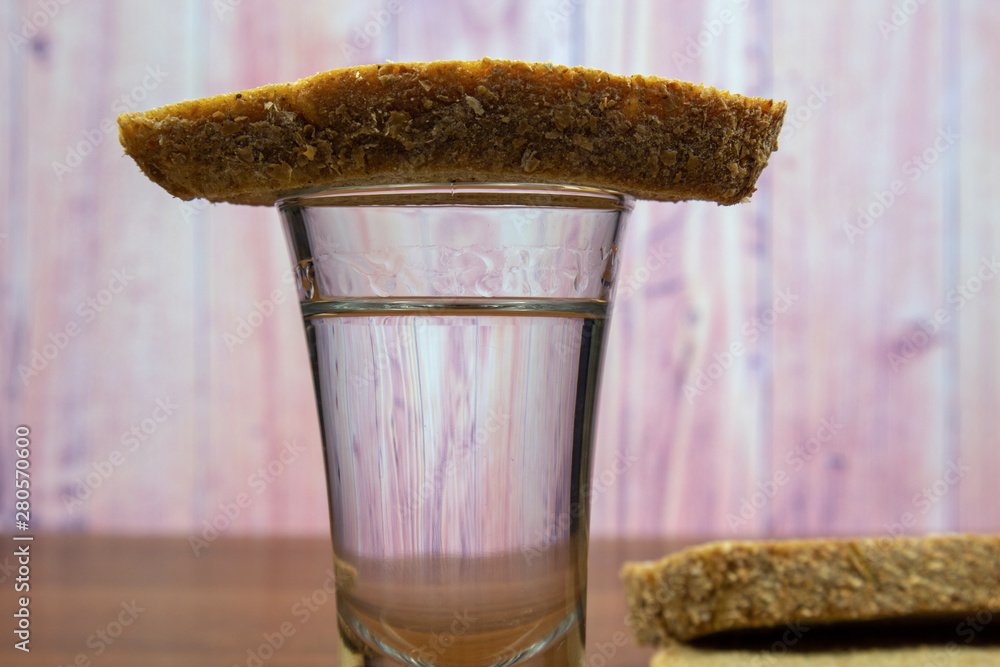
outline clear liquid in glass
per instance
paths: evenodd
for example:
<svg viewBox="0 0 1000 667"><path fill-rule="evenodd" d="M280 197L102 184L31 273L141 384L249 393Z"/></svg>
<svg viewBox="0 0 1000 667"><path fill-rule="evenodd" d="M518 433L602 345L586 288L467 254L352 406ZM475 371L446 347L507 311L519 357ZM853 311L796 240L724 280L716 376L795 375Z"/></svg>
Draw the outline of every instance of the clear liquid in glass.
<svg viewBox="0 0 1000 667"><path fill-rule="evenodd" d="M435 667L578 664L583 660L588 508L585 490L589 479L593 413L607 304L598 300L516 299L349 299L306 302L303 307L321 414L338 580L337 604L343 663L377 665L385 661Z"/></svg>

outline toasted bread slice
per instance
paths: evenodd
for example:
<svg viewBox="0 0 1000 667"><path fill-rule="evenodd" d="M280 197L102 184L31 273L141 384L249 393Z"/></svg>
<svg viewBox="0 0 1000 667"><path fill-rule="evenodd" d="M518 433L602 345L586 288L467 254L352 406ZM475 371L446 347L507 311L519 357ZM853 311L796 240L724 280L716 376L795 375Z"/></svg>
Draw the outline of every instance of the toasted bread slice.
<svg viewBox="0 0 1000 667"><path fill-rule="evenodd" d="M708 87L655 77L618 76L590 69L485 59L471 62L390 63L333 70L294 82L178 103L143 112L122 114L118 119L121 143L147 176L176 197L268 206L287 193L332 187L405 183L475 182L549 183L599 187L628 193L640 198L670 201L701 199L732 205L749 197L777 142L786 103L731 94Z"/></svg>
<svg viewBox="0 0 1000 667"><path fill-rule="evenodd" d="M917 538L819 539L772 542L718 542L691 548L651 563L627 563L623 570L630 624L640 644L666 645L728 630L782 626L787 623L818 624L950 614L976 614L982 611L1000 614L1000 536L954 535Z"/></svg>
<svg viewBox="0 0 1000 667"><path fill-rule="evenodd" d="M795 653L779 650L735 651L709 651L680 644L658 650L651 660L651 667L852 667L905 667L946 665L950 667L995 667L1000 664L1000 648L994 647L980 648L963 646L959 643L952 645L903 647L887 649L883 648L850 649Z"/></svg>

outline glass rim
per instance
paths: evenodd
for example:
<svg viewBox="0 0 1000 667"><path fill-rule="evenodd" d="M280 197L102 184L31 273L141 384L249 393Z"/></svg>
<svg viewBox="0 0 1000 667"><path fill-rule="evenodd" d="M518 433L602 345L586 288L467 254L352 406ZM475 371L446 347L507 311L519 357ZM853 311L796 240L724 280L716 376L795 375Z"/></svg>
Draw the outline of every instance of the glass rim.
<svg viewBox="0 0 1000 667"><path fill-rule="evenodd" d="M633 196L620 191L589 186L545 183L489 182L450 182L446 183L400 183L301 190L279 197L275 205L280 210L309 207L374 207L378 206L421 207L475 206L480 207L538 207L590 209L627 212L632 210L635 201Z"/></svg>

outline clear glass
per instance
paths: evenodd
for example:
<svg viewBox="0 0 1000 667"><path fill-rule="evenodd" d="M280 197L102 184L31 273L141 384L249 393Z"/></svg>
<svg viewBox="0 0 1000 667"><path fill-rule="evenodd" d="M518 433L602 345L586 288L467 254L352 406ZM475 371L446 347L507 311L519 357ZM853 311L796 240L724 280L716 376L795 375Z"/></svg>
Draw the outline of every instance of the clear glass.
<svg viewBox="0 0 1000 667"><path fill-rule="evenodd" d="M581 665L584 657L590 464L595 406L618 248L632 200L617 192L560 186L505 184L446 184L344 189L292 196L278 203L294 262L317 395L324 446L337 581L337 606L342 665L464 667Z"/></svg>

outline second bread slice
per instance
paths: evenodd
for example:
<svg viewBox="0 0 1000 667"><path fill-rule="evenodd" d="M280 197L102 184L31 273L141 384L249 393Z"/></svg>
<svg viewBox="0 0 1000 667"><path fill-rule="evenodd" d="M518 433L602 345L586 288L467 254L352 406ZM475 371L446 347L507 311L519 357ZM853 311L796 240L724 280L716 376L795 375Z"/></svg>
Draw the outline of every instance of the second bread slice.
<svg viewBox="0 0 1000 667"><path fill-rule="evenodd" d="M1000 609L1000 536L955 535L918 538L881 539L800 540L777 542L720 542L694 547L651 563L627 563L623 569L630 623L640 644L667 645L726 630L769 627L798 622L814 624L940 614L970 613Z"/></svg>

